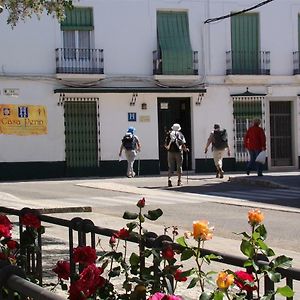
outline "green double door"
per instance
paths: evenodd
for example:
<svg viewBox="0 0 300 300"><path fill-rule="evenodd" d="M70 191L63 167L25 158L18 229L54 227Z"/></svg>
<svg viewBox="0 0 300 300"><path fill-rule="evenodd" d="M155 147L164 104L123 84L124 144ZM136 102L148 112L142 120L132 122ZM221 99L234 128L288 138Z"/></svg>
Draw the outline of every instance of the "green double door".
<svg viewBox="0 0 300 300"><path fill-rule="evenodd" d="M190 149L190 152L188 154L184 153L183 169L186 170L186 169L190 170L192 166L191 157L191 151L192 153L191 144L191 123L190 102L190 98L158 98L158 127L159 147L159 151L160 171L168 171L167 160L167 151L164 147L164 143L166 134L171 128L174 123L179 123L181 127L181 131L184 135L187 141L187 145Z"/></svg>
<svg viewBox="0 0 300 300"><path fill-rule="evenodd" d="M65 132L65 156L67 172L68 175L96 175L98 166L98 145L97 122L97 101L66 101L64 104Z"/></svg>

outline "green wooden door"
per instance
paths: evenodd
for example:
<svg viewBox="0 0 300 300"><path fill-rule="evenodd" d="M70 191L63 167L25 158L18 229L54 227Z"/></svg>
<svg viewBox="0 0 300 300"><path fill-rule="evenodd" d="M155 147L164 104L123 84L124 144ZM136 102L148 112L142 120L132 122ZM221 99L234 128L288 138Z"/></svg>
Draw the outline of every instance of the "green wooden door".
<svg viewBox="0 0 300 300"><path fill-rule="evenodd" d="M167 151L164 146L166 134L171 128L174 123L179 123L182 129L181 130L184 135L186 139L187 145L191 149L191 128L190 105L190 98L158 98L158 125L159 147L159 151L160 171L168 171L167 160ZM191 169L191 150L187 156L185 152L184 156L183 169Z"/></svg>
<svg viewBox="0 0 300 300"><path fill-rule="evenodd" d="M232 59L232 74L259 74L259 32L259 17L258 13L250 13L233 16L231 19L231 37Z"/></svg>
<svg viewBox="0 0 300 300"><path fill-rule="evenodd" d="M66 163L67 169L77 169L79 173L82 171L85 175L90 172L84 172L84 171L96 169L98 166L98 148L97 125L97 105L95 101L66 101L64 104L65 130L65 143Z"/></svg>

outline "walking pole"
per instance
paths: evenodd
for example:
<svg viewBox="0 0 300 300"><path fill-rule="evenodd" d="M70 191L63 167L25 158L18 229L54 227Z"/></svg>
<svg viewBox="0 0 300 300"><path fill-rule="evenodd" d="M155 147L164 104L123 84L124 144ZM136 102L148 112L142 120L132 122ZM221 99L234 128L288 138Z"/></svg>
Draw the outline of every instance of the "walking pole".
<svg viewBox="0 0 300 300"><path fill-rule="evenodd" d="M138 174L138 178L140 174L140 153L138 156L138 173L137 171Z"/></svg>
<svg viewBox="0 0 300 300"><path fill-rule="evenodd" d="M188 183L188 151L186 151L186 165L187 179L187 185Z"/></svg>

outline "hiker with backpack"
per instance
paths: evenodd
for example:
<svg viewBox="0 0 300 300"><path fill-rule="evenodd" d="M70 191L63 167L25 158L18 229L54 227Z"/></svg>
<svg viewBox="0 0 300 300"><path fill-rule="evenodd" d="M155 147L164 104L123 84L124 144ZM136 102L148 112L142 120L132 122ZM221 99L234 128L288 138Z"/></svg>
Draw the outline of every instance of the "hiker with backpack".
<svg viewBox="0 0 300 300"><path fill-rule="evenodd" d="M224 154L227 148L228 157L229 155L230 157L230 149L228 143L228 139L226 129L221 129L219 124L215 124L214 126L214 130L211 132L206 145L205 150L205 154L207 153L209 145L212 144L212 148L214 163L217 169L216 178L223 178L224 176L224 172L222 168L223 166L223 160Z"/></svg>
<svg viewBox="0 0 300 300"><path fill-rule="evenodd" d="M168 187L172 187L172 183L171 179L172 175L176 167L178 180L177 181L177 186L181 186L182 184L181 178L182 176L183 153L183 151L188 152L189 150L186 146L186 141L184 136L180 130L181 130L181 126L179 124L175 123L171 128L172 130L168 132L165 141L165 147L168 151L167 155L168 163Z"/></svg>
<svg viewBox="0 0 300 300"><path fill-rule="evenodd" d="M136 129L133 127L129 127L126 133L122 139L121 145L119 153L119 157L121 157L122 153L123 149L124 150L126 159L127 161L127 177L131 178L135 176L135 173L133 168L135 159L136 159L137 154L141 149L141 145L139 140L137 136L134 134Z"/></svg>

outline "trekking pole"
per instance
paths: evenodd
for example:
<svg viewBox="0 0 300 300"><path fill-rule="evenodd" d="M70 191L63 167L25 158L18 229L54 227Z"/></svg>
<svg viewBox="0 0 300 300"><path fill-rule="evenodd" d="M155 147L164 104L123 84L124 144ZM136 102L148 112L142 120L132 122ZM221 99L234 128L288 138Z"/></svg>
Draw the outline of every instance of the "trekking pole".
<svg viewBox="0 0 300 300"><path fill-rule="evenodd" d="M138 172L137 173L139 178L140 172L140 154L138 154Z"/></svg>
<svg viewBox="0 0 300 300"><path fill-rule="evenodd" d="M186 151L186 166L187 180L187 185L188 183L188 151Z"/></svg>

